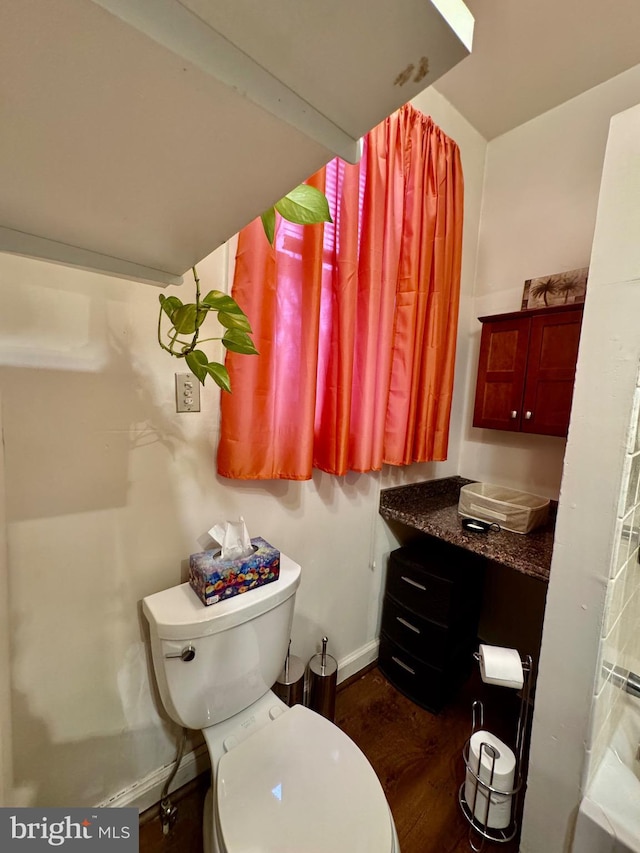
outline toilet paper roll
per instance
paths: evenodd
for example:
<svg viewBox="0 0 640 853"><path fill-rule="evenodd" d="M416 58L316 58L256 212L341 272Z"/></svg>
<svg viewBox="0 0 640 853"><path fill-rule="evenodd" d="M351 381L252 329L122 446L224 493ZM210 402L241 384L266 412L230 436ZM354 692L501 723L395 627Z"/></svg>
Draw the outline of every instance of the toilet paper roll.
<svg viewBox="0 0 640 853"><path fill-rule="evenodd" d="M496 829L506 829L511 821L512 793L514 787L516 762L514 752L497 737L488 731L480 730L472 735L469 746L468 766L465 782L465 799L474 816L482 825ZM504 793L490 792L481 782ZM491 753L484 744L495 750L495 764ZM490 775L493 767L493 777Z"/></svg>
<svg viewBox="0 0 640 853"><path fill-rule="evenodd" d="M518 689L522 689L524 682L524 676L522 663L519 652L514 649L480 644L479 649L480 668L482 680L487 683Z"/></svg>

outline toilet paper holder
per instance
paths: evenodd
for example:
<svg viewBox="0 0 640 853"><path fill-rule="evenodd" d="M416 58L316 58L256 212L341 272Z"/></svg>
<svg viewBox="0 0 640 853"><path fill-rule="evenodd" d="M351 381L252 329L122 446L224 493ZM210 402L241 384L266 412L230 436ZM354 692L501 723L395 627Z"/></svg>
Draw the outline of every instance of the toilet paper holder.
<svg viewBox="0 0 640 853"><path fill-rule="evenodd" d="M501 843L511 841L517 833L517 808L519 795L523 786L522 768L530 703L532 659L529 655L521 659L524 678L520 698L520 706L516 728L514 749L515 765L512 784L507 790L494 784L496 775L497 750L490 742L481 742L478 754L477 769L472 762L471 737L484 728L484 707L482 701L476 700L472 703L472 731L463 748L463 758L465 766L465 778L459 789L458 800L464 816L469 824L469 847L475 853L479 853L484 849L485 841ZM505 828L496 828L489 825L492 805L510 799L510 821ZM472 802L467 802L467 786L473 791ZM474 656L478 661L480 657L477 652Z"/></svg>

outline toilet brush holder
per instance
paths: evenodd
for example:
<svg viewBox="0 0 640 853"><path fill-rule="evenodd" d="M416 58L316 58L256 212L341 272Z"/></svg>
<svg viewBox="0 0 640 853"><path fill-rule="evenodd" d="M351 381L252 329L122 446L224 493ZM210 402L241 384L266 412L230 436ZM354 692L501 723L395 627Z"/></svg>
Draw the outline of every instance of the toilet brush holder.
<svg viewBox="0 0 640 853"><path fill-rule="evenodd" d="M290 654L290 648L289 648L283 669L273 687L273 692L287 705L291 707L295 705L304 703L304 694L305 668L303 662L299 657Z"/></svg>
<svg viewBox="0 0 640 853"><path fill-rule="evenodd" d="M337 660L327 653L328 640L325 636L322 641L322 651L311 658L308 665L308 704L310 708L333 722L335 717L335 713L337 678Z"/></svg>

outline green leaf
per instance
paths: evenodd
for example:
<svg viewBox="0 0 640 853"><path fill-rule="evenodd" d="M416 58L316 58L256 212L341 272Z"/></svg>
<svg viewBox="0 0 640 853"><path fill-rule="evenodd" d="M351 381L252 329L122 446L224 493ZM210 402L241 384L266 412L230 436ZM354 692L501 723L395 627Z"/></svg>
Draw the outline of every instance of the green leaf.
<svg viewBox="0 0 640 853"><path fill-rule="evenodd" d="M244 314L237 302L230 296L218 290L212 290L201 300L201 304L211 309L218 311L222 311L226 313Z"/></svg>
<svg viewBox="0 0 640 853"><path fill-rule="evenodd" d="M226 329L236 329L251 333L252 329L246 315L242 314L229 314L225 312L218 312L218 320Z"/></svg>
<svg viewBox="0 0 640 853"><path fill-rule="evenodd" d="M227 392L231 392L231 387L229 375L227 370L222 364L215 362L209 362L206 354L201 350L195 350L185 356L185 360L191 371L204 386L206 376L211 376L218 386Z"/></svg>
<svg viewBox="0 0 640 853"><path fill-rule="evenodd" d="M305 184L301 184L277 202L275 208L281 216L291 222L303 225L312 224L327 221L332 222L326 197L320 190Z"/></svg>
<svg viewBox="0 0 640 853"><path fill-rule="evenodd" d="M163 294L160 294L159 299L162 309L167 315L171 319L176 310L182 307L183 303L178 297L174 296L167 297Z"/></svg>
<svg viewBox="0 0 640 853"><path fill-rule="evenodd" d="M185 355L185 360L191 371L203 385L207 374L207 369L208 359L206 354L201 350L195 350Z"/></svg>
<svg viewBox="0 0 640 853"><path fill-rule="evenodd" d="M273 245L275 236L276 215L275 208L271 207L261 215L262 222L265 233L270 244Z"/></svg>
<svg viewBox="0 0 640 853"><path fill-rule="evenodd" d="M195 304L189 303L178 308L171 316L171 320L176 330L180 334L193 334L202 323L207 316L207 312L201 309L197 311Z"/></svg>
<svg viewBox="0 0 640 853"><path fill-rule="evenodd" d="M253 342L247 333L238 329L228 329L222 339L222 344L230 351L242 354L259 354Z"/></svg>
<svg viewBox="0 0 640 853"><path fill-rule="evenodd" d="M227 370L222 364L215 362L211 362L206 365L207 373L211 376L218 386L223 390L231 393L231 385L229 375Z"/></svg>

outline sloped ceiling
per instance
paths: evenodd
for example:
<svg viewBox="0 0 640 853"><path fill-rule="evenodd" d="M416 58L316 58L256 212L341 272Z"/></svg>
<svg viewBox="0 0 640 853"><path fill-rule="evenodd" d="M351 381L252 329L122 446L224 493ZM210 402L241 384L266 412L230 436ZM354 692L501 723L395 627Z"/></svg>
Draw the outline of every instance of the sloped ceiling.
<svg viewBox="0 0 640 853"><path fill-rule="evenodd" d="M476 20L473 53L439 79L434 86L486 139L490 140L624 71L640 62L640 2L636 0L616 0L615 4L601 0L467 0L467 5Z"/></svg>
<svg viewBox="0 0 640 853"><path fill-rule="evenodd" d="M462 0L404 0L398 5L385 0L325 0L320 4L281 0L275 6L241 0L0 0L0 250L35 256L161 284L178 283L182 274L336 154L355 161L360 137L469 53L473 21Z"/></svg>

